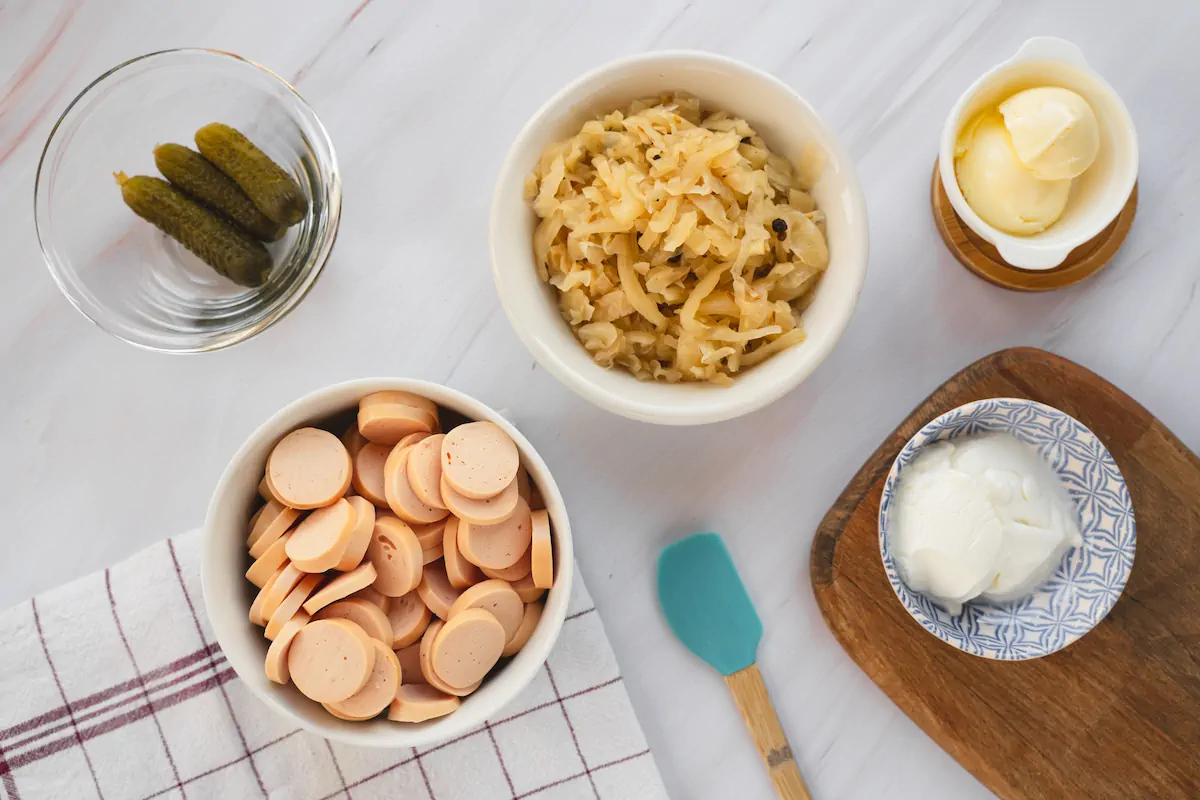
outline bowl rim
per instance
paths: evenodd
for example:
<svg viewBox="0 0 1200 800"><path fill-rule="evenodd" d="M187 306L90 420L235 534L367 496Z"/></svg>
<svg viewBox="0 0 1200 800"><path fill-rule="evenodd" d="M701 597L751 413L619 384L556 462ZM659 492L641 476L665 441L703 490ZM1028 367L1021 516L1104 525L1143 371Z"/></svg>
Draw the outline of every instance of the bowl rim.
<svg viewBox="0 0 1200 800"><path fill-rule="evenodd" d="M288 315L309 293L322 273L331 253L339 232L342 201L341 177L333 142L315 110L286 79L266 66L234 53L214 48L182 47L157 50L132 57L109 68L86 84L67 104L51 128L42 147L34 177L33 210L35 233L44 264L61 293L84 318L109 335L144 350L172 354L190 354L220 350L252 338ZM199 344L165 347L122 334L106 325L91 311L82 294L59 268L48 247L39 208L39 199L49 188L43 186L43 170L59 130L77 105L97 87L122 70L143 61L178 54L203 54L229 58L258 70L277 81L307 111L329 157L330 179L324 186L329 213L328 233L319 242L312 256L312 266L263 318Z"/></svg>
<svg viewBox="0 0 1200 800"><path fill-rule="evenodd" d="M519 130L503 160L494 188L489 217L488 245L494 283L511 327L542 367L573 392L606 411L637 421L667 425L699 425L729 420L758 410L778 400L803 382L830 354L843 337L856 309L865 283L870 245L867 205L857 169L837 135L807 100L776 76L737 59L706 51L687 49L654 50L618 58L588 70L567 83L542 104ZM632 67L651 68L657 63L691 61L719 67L770 87L799 106L814 123L811 130L829 155L845 168L846 191L851 205L849 219L859 221L850 235L861 236L862 258L848 260L839 267L852 273L847 302L843 302L823 341L803 343L810 356L752 396L721 395L721 387L713 387L712 400L681 410L671 405L669 398L674 384L660 384L664 399L658 402L640 402L599 387L587 374L572 369L557 356L555 349L534 334L513 312L513 291L504 277L498 242L499 217L507 194L529 169L515 162L519 148L539 131L556 112L581 93L581 89L611 73ZM529 269L535 269L531 248L529 258Z"/></svg>
<svg viewBox="0 0 1200 800"><path fill-rule="evenodd" d="M998 406L1004 404L1032 407L1048 415L1066 418L1098 444L1100 454L1112 462L1119 487L1129 496L1127 483L1110 451L1101 439L1088 427L1072 415L1056 407L1027 398L1007 397L988 397L962 404L939 414L924 424L908 439L892 461L880 498L880 508L877 519L879 554L889 585L900 604L914 621L924 630L941 641L967 654L996 661L1011 662L1026 661L1047 656L1066 648L1087 634L1106 617L1123 593L1132 570L1133 558L1136 554L1136 520L1133 516L1132 497L1129 498L1131 534L1128 546L1131 562L1119 580L1119 590L1103 605L1097 605L1087 630L1069 635L1057 646L1027 655L1005 654L982 648L977 652L963 648L959 643L943 634L939 626L930 621L922 610L914 607L902 596L898 587L904 585L894 563L885 553L885 543L889 535L884 499L894 493L896 481L904 468L900 461L906 454L919 452L938 439L920 444L916 441L934 430L941 428L949 416L966 414L981 406ZM1081 532L1085 547L1088 528L1081 524ZM1015 600L991 605L998 608L1020 601ZM971 601L963 604L965 610ZM904 587L914 594L918 593Z"/></svg>
<svg viewBox="0 0 1200 800"><path fill-rule="evenodd" d="M381 748L427 746L463 735L517 699L537 676L555 646L567 615L574 581L575 561L569 517L559 488L544 460L528 439L497 410L470 395L444 385L418 379L387 377L368 377L333 383L314 389L274 411L247 436L225 466L209 500L203 527L200 573L204 607L216 641L250 693L276 713L319 737L352 745ZM376 728L366 725L347 728L331 718L329 724L318 723L292 710L295 699L285 697L282 692L264 690L257 679L263 668L253 659L247 664L240 654L224 647L237 635L213 609L238 601L220 594L215 582L217 553L226 545L218 539L229 532L217 530L215 519L228 494L238 483L237 472L246 464L252 451L285 434L295 416L306 416L312 408L334 394L354 392L358 397L384 389L418 393L473 420L488 420L500 426L516 443L522 459L544 499L554 530L556 570L554 587L546 593L544 612L533 634L535 640L541 630L549 631L537 649L528 646L493 677L512 676L510 689L494 696L488 704L468 710L465 706L418 729L392 722L396 735L381 735ZM251 671L256 678L246 679Z"/></svg>

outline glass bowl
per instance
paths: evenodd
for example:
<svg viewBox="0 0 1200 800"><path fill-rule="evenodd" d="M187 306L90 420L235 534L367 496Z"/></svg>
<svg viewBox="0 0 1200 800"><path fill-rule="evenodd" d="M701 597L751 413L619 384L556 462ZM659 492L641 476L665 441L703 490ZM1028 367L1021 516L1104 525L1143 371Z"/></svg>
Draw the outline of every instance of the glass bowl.
<svg viewBox="0 0 1200 800"><path fill-rule="evenodd" d="M35 191L35 223L44 258L55 281L74 306L102 329L132 344L157 351L182 353L215 350L245 340L282 318L305 296L318 277L332 249L340 220L341 184L332 143L315 113L287 82L264 67L228 53L200 48L154 52L122 63L95 79L71 102L53 128L39 161ZM275 265L264 285L251 289L231 282L125 206L114 173L157 175L152 152L156 145L174 141L194 148L194 131L213 121L234 126L294 176L309 200L309 214L269 248Z"/></svg>

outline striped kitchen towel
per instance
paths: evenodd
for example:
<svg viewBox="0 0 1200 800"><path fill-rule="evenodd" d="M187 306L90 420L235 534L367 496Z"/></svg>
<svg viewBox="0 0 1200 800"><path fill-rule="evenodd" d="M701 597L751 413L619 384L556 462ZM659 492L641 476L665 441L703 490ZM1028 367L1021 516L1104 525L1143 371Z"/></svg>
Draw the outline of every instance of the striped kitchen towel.
<svg viewBox="0 0 1200 800"><path fill-rule="evenodd" d="M610 645L584 585L577 575L570 609L559 642L533 686L488 724L453 740L417 750L363 749L332 743L296 728L259 702L237 678L216 643L204 613L199 576L199 531L151 547L118 565L39 596L0 614L0 798L7 800L98 798L313 798L429 798L433 800L505 798L584 798L653 800L667 797L626 693Z"/></svg>

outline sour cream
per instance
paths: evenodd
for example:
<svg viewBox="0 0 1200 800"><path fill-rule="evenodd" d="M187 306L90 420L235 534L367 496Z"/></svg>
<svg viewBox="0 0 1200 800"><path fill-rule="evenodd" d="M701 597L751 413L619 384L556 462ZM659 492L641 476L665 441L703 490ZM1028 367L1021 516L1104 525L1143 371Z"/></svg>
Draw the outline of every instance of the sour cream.
<svg viewBox="0 0 1200 800"><path fill-rule="evenodd" d="M975 598L999 602L1023 598L1049 577L1067 551L1082 544L1077 510L1055 474L1034 449L1007 434L989 433L930 445L902 472L891 512L893 556L901 578L910 589L934 598L954 614L960 613L962 604Z"/></svg>

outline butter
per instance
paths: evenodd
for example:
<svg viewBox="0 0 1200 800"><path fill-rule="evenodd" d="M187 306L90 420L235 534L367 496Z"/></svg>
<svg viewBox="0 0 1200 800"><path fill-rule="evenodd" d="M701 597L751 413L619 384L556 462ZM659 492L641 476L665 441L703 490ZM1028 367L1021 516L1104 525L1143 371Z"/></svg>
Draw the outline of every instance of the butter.
<svg viewBox="0 0 1200 800"><path fill-rule="evenodd" d="M1069 197L1071 180L1039 180L1020 159L1001 115L995 111L986 111L963 130L956 146L955 172L961 190L969 206L988 224L1004 232L1016 235L1031 235L1045 230L1062 215Z"/></svg>
<svg viewBox="0 0 1200 800"><path fill-rule="evenodd" d="M1005 233L1021 236L1038 234L1053 225L1065 212L1073 181L1093 164L1100 150L1100 132L1096 115L1083 96L1061 87L1039 87L1018 92L1000 103L977 114L960 132L955 147L955 175L967 204L985 223Z"/></svg>
<svg viewBox="0 0 1200 800"><path fill-rule="evenodd" d="M1091 106L1078 93L1059 87L1040 87L1019 92L1001 103L998 108L1020 161L1040 180L1059 180L1077 178L1094 162L1100 147L1099 124Z"/></svg>

